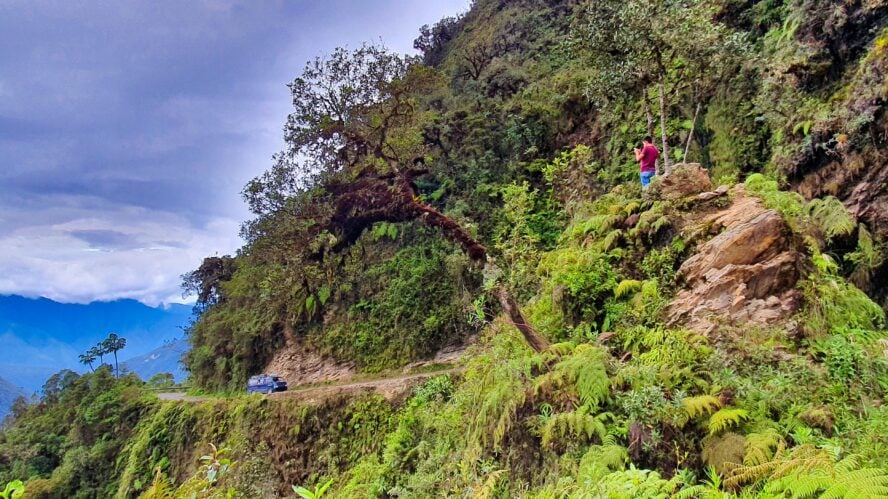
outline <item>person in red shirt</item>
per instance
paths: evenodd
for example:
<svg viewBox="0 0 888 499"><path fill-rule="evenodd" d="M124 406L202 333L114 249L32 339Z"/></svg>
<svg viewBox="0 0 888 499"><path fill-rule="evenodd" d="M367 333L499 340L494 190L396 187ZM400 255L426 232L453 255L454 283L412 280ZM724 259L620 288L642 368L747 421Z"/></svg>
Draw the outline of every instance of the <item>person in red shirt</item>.
<svg viewBox="0 0 888 499"><path fill-rule="evenodd" d="M642 188L646 189L650 183L652 178L656 175L656 162L660 152L653 144L653 138L647 135L643 140L643 144L641 149L637 148L634 149L635 157L640 163L640 173Z"/></svg>

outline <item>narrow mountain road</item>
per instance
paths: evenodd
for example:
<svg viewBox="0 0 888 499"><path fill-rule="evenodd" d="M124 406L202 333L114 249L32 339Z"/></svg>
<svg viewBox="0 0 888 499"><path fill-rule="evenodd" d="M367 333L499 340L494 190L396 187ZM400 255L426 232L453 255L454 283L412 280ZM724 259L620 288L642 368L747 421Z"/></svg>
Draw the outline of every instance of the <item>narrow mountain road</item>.
<svg viewBox="0 0 888 499"><path fill-rule="evenodd" d="M270 399L275 400L293 399L312 404L320 403L333 397L346 394L377 393L389 400L395 399L420 382L441 375L461 373L464 367L451 367L443 369L425 372L407 374L357 381L347 381L308 385L296 386L285 392L278 392L266 396ZM193 403L211 400L213 396L192 396L182 392L162 392L157 394L159 399L165 401L184 402Z"/></svg>
<svg viewBox="0 0 888 499"><path fill-rule="evenodd" d="M157 394L158 399L165 401L193 402L199 402L207 399L207 397L199 396L191 396L184 392L161 392Z"/></svg>
<svg viewBox="0 0 888 499"><path fill-rule="evenodd" d="M364 392L375 392L390 400L395 398L422 381L437 376L462 372L464 368L460 367L446 369L420 373L412 373L399 376L381 378L362 381L346 382L313 386L296 387L285 392L277 392L268 396L273 399L297 399L310 402L319 402L334 396L345 394L354 394Z"/></svg>

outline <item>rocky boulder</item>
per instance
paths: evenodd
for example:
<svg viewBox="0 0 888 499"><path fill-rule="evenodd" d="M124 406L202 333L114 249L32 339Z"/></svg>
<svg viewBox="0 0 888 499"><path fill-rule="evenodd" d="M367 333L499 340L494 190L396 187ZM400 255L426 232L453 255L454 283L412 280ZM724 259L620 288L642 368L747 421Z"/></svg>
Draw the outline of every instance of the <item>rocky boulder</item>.
<svg viewBox="0 0 888 499"><path fill-rule="evenodd" d="M672 173L659 177L654 187L656 195L664 199L674 200L710 191L712 190L712 184L707 170L697 163L681 163L673 166Z"/></svg>
<svg viewBox="0 0 888 499"><path fill-rule="evenodd" d="M668 308L668 321L671 325L687 327L705 332L712 331L719 323L740 324L752 323L762 325L774 324L789 318L800 306L800 297L796 285L801 275L801 255L793 249L789 230L780 214L773 210L765 209L757 199L745 196L741 190L735 191L735 201L730 207L698 221L695 230L718 234L699 248L696 254L684 262L678 272L679 278L685 285Z"/></svg>

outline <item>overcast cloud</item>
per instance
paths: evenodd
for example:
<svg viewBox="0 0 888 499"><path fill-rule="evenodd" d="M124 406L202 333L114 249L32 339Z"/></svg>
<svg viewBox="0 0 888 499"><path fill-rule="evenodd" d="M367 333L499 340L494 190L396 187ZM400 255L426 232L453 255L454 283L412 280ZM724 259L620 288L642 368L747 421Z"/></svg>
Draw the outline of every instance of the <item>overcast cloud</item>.
<svg viewBox="0 0 888 499"><path fill-rule="evenodd" d="M366 41L381 41L398 52L410 51L419 26L466 9L468 0L445 0L139 1L0 1L0 294L18 294L77 303L130 297L151 305L180 300L179 275L196 267L205 255L233 253L240 244L237 227L248 215L239 193L245 182L269 166L271 156L282 147L282 126L290 107L286 84L298 75L307 60L341 45L355 47Z"/></svg>

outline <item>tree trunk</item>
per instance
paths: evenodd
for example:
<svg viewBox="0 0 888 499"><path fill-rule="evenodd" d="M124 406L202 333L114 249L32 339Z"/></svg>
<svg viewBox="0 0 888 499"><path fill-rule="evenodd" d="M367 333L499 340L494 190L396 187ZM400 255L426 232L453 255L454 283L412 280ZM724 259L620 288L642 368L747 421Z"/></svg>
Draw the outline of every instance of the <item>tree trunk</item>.
<svg viewBox="0 0 888 499"><path fill-rule="evenodd" d="M660 114L661 135L662 143L662 151L664 162L665 175L670 175L672 166L669 155L669 150L666 127L666 99L664 85L662 80L658 83Z"/></svg>
<svg viewBox="0 0 888 499"><path fill-rule="evenodd" d="M413 170L391 176L381 176L368 171L357 179L347 183L328 185L326 189L336 197L334 212L326 229L338 234L338 241L332 249L338 251L354 243L360 236L362 232L378 222L404 222L417 220L424 224L441 230L445 238L457 244L471 261L478 266L495 265L488 258L487 249L457 222L431 206L418 201L419 197L412 182L415 177L422 174L424 170ZM538 352L548 347L548 341L531 327L523 315L517 302L502 285L498 283L493 290L509 320L522 334L531 348Z"/></svg>
<svg viewBox="0 0 888 499"><path fill-rule="evenodd" d="M692 140L694 136L695 126L699 113L701 109L701 105L699 101L696 105L695 112L692 120L691 127L685 149L684 151L683 160L686 164L688 161L688 156L689 150Z"/></svg>
<svg viewBox="0 0 888 499"><path fill-rule="evenodd" d="M119 368L117 356L117 350L115 350L113 351L115 362L115 370L116 374L115 377L119 378Z"/></svg>
<svg viewBox="0 0 888 499"><path fill-rule="evenodd" d="M538 353L544 350L549 346L549 342L532 327L528 322L521 311L520 307L513 297L504 286L498 285L495 292L503 310L509 318L510 322L520 331L531 348Z"/></svg>
<svg viewBox="0 0 888 499"><path fill-rule="evenodd" d="M653 137L654 135L654 119L649 100L647 89L647 87L643 87L643 103L646 120L646 130L648 136ZM662 173L660 168L659 157L655 162L655 174L659 175Z"/></svg>
<svg viewBox="0 0 888 499"><path fill-rule="evenodd" d="M486 248L465 231L459 224L432 207L416 202L414 195L413 201L417 208L422 214L419 218L424 224L441 229L446 238L458 244L470 260L477 264L481 264L485 266L496 266L488 260ZM508 290L501 283L495 287L494 292L504 312L512 323L522 334L530 347L539 353L549 346L549 342L532 327L521 312L520 306Z"/></svg>

